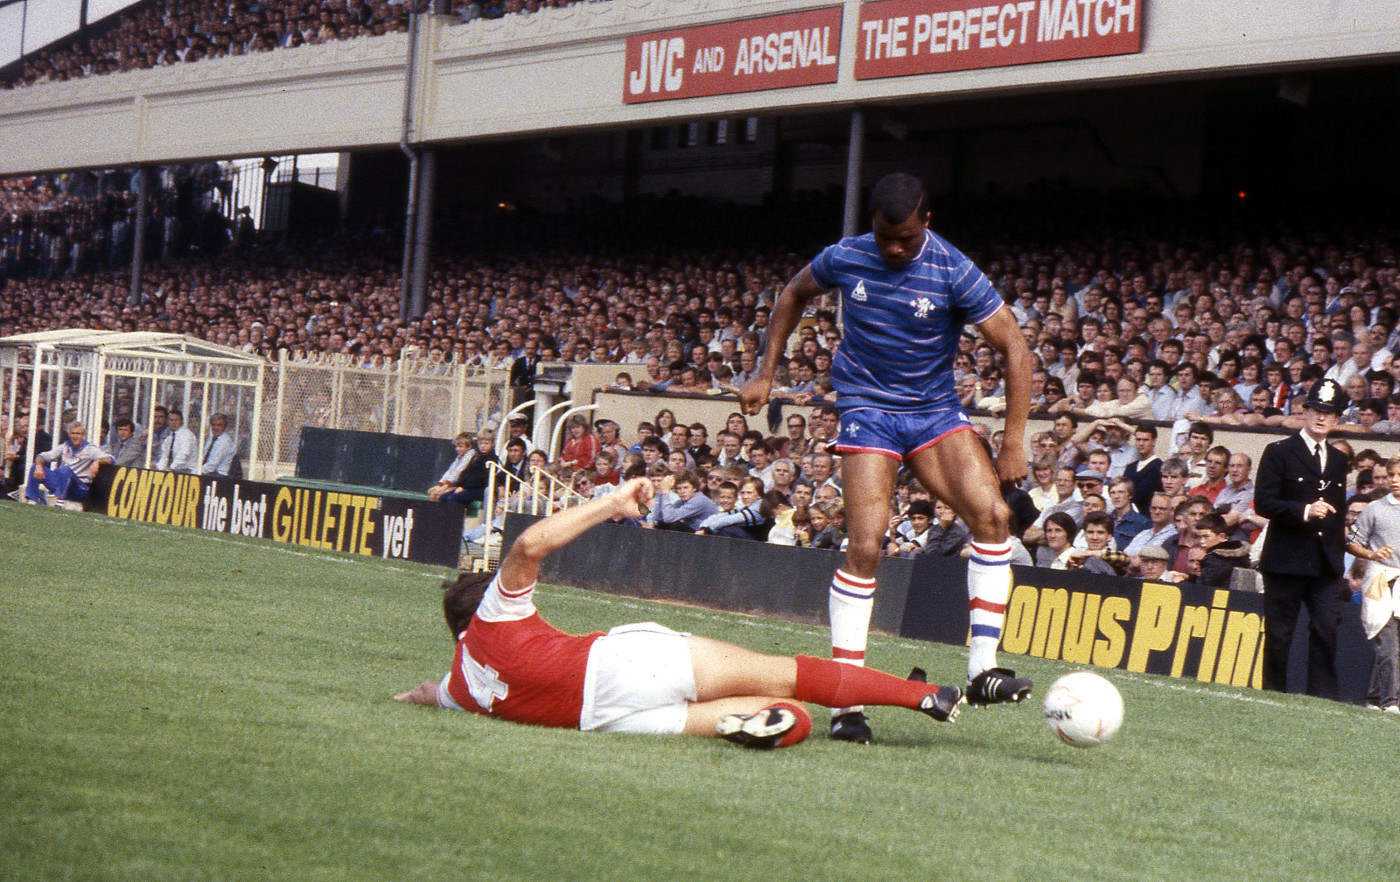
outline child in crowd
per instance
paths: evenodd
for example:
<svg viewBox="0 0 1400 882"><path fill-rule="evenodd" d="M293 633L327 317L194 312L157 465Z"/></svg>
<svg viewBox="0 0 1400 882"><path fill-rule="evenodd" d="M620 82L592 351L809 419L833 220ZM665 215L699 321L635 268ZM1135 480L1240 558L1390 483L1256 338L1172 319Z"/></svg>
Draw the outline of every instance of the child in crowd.
<svg viewBox="0 0 1400 882"><path fill-rule="evenodd" d="M934 507L924 499L910 502L906 515L906 521L908 528L908 535L902 536L897 533L888 543L886 550L889 555L910 558L923 551L928 541L934 517Z"/></svg>
<svg viewBox="0 0 1400 882"><path fill-rule="evenodd" d="M716 504L699 491L702 482L696 473L689 469L673 475L672 491L655 497L651 514L648 520L657 528L690 532L695 532L705 520L717 512Z"/></svg>
<svg viewBox="0 0 1400 882"><path fill-rule="evenodd" d="M941 500L936 500L932 503L933 519L923 545L923 553L944 556L957 556L970 540L971 536L967 527L957 519L955 512ZM912 512L915 503L910 503Z"/></svg>
<svg viewBox="0 0 1400 882"><path fill-rule="evenodd" d="M766 540L768 532L773 523L772 513L763 498L764 490L762 480L751 476L742 481L738 488L738 504L733 511L714 513L704 520L696 532L742 539Z"/></svg>
<svg viewBox="0 0 1400 882"><path fill-rule="evenodd" d="M1240 566L1249 567L1249 545L1237 540L1227 538L1232 531L1221 515L1212 512L1202 516L1196 521L1195 532L1198 547L1204 551L1199 563L1199 584L1216 588L1229 588L1233 571Z"/></svg>
<svg viewBox="0 0 1400 882"><path fill-rule="evenodd" d="M830 502L817 502L809 507L812 535L811 548L839 549L845 540L844 527L844 504L840 499Z"/></svg>
<svg viewBox="0 0 1400 882"><path fill-rule="evenodd" d="M714 501L718 512L729 513L734 511L738 501L738 485L732 481L722 480L715 491Z"/></svg>

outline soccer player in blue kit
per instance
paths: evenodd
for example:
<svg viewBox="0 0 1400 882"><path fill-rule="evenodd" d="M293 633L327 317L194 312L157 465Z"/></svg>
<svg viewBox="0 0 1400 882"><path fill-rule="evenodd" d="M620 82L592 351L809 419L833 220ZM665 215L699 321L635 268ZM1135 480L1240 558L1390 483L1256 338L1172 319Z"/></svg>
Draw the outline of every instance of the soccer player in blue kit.
<svg viewBox="0 0 1400 882"><path fill-rule="evenodd" d="M977 706L1020 701L1030 695L1032 682L996 664L1010 586L1010 512L1001 495L1001 484L1025 478L1024 431L1029 410L1032 357L1012 313L986 277L963 253L929 230L930 210L924 184L908 174L891 174L876 182L869 201L873 233L843 239L825 249L786 285L773 308L765 353L758 375L741 388L743 410L754 415L769 401L775 366L808 303L830 289L840 289L844 331L830 371L842 422L835 448L842 457L841 471L849 540L844 565L834 573L829 595L833 659L863 667L878 568L899 466L904 463L927 489L960 515L972 534L968 581L971 633L966 701ZM960 334L970 322L1005 359L1006 408L1003 445L994 465L956 398L952 366ZM836 739L868 744L873 738L862 708L832 708L831 736Z"/></svg>

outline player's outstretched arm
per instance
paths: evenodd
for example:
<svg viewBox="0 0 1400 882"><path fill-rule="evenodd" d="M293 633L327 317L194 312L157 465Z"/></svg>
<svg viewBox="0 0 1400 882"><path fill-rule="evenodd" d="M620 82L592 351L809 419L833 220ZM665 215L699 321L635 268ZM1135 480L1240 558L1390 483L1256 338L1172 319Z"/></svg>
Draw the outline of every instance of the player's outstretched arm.
<svg viewBox="0 0 1400 882"><path fill-rule="evenodd" d="M1025 446L1025 429L1030 408L1030 389L1034 363L1030 351L1010 309L1004 306L977 326L992 347L1003 356L1006 365L1005 374L1006 404L1003 443L996 462L998 476L1002 482L1018 482L1026 477L1028 468Z"/></svg>
<svg viewBox="0 0 1400 882"><path fill-rule="evenodd" d="M825 291L813 278L810 263L788 282L777 299L770 318L767 341L757 376L744 384L740 391L741 410L748 415L756 415L768 403L777 362L786 349L787 342L799 322L807 304Z"/></svg>
<svg viewBox="0 0 1400 882"><path fill-rule="evenodd" d="M614 492L579 506L566 509L532 525L518 537L502 564L498 574L502 587L509 591L522 590L536 581L541 563L549 554L565 546L592 527L616 518L635 519L643 516L643 507L649 503L654 493L650 479L636 478L623 484Z"/></svg>
<svg viewBox="0 0 1400 882"><path fill-rule="evenodd" d="M425 706L439 706L438 695L438 681L426 680L413 690L395 695L395 700L410 704Z"/></svg>

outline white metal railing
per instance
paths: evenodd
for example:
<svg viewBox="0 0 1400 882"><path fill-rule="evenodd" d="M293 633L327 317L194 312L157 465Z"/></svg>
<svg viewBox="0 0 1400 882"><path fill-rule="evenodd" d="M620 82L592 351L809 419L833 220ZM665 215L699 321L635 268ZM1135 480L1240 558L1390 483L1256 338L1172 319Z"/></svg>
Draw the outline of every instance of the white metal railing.
<svg viewBox="0 0 1400 882"><path fill-rule="evenodd" d="M465 540L464 558L469 560L469 567L476 570L493 570L499 565L501 537L506 512L512 512L548 516L560 510L587 502L588 498L577 492L569 485L539 467L532 467L529 480L519 478L493 462L488 465L488 484L483 502L481 526L485 528L478 540Z"/></svg>

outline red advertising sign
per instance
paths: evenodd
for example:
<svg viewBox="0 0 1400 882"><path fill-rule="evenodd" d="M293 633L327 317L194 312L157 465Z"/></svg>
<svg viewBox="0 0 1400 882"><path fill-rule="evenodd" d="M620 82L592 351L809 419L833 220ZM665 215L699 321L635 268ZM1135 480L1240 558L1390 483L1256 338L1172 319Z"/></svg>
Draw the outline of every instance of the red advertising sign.
<svg viewBox="0 0 1400 882"><path fill-rule="evenodd" d="M833 83L837 80L841 33L842 8L834 7L802 12L628 37L623 92L624 102L629 104Z"/></svg>
<svg viewBox="0 0 1400 882"><path fill-rule="evenodd" d="M1134 53L1141 50L1143 0L1022 0L985 5L967 0L885 0L861 5L860 29L856 37L855 77L860 80Z"/></svg>

